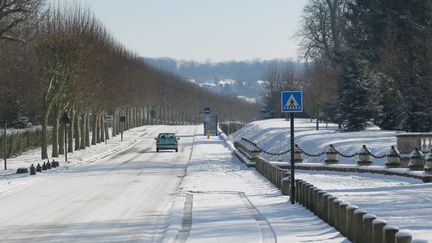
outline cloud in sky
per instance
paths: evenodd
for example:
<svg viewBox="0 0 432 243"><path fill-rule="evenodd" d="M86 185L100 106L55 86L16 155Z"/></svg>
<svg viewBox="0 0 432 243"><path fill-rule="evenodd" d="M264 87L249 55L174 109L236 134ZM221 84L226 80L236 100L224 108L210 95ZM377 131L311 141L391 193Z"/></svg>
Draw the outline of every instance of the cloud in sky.
<svg viewBox="0 0 432 243"><path fill-rule="evenodd" d="M248 59L259 58L263 59L297 57L297 42L293 37L298 27L302 9L308 0L121 0L79 0L88 6L105 24L112 34L126 46L140 55L148 57L169 57L181 59L205 60L210 59L214 61Z"/></svg>

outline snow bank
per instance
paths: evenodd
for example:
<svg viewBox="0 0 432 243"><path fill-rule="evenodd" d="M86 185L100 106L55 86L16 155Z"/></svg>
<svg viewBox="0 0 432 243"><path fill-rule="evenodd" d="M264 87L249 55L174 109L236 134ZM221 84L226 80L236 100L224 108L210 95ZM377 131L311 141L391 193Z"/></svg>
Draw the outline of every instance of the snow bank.
<svg viewBox="0 0 432 243"><path fill-rule="evenodd" d="M295 142L305 151L312 154L317 154L323 152L331 143L339 151L344 154L352 154L358 152L364 143L370 149L373 154L380 155L387 153L391 145L396 145L396 131L383 131L373 127L365 131L357 132L347 132L339 131L336 124L329 123L327 127L324 123L320 123L320 130L315 130L316 123L308 119L295 119ZM290 147L290 131L289 122L284 119L270 119L250 123L232 135L232 138L237 141L244 137L256 142L261 148L267 151L278 153L288 150ZM304 162L311 163L322 163L325 156L315 157L303 156ZM278 161L289 161L290 154L279 156L275 156L263 155L266 159ZM339 156L340 163L352 164L356 164L358 158L346 158ZM373 159L374 165L384 165L386 162L386 158L381 159Z"/></svg>

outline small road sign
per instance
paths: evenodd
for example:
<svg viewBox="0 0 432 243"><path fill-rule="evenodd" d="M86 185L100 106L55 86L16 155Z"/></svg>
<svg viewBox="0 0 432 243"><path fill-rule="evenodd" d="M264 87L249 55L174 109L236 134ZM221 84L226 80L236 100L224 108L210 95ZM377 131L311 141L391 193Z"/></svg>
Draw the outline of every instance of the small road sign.
<svg viewBox="0 0 432 243"><path fill-rule="evenodd" d="M156 110L152 109L150 112L150 116L153 118L155 118L157 113Z"/></svg>
<svg viewBox="0 0 432 243"><path fill-rule="evenodd" d="M300 91L285 91L281 92L281 108L282 112L303 112L303 107L302 92Z"/></svg>
<svg viewBox="0 0 432 243"><path fill-rule="evenodd" d="M211 114L210 109L210 107L205 107L204 110L204 114L208 115Z"/></svg>
<svg viewBox="0 0 432 243"><path fill-rule="evenodd" d="M113 116L109 115L104 117L104 122L108 123L112 122L113 118Z"/></svg>

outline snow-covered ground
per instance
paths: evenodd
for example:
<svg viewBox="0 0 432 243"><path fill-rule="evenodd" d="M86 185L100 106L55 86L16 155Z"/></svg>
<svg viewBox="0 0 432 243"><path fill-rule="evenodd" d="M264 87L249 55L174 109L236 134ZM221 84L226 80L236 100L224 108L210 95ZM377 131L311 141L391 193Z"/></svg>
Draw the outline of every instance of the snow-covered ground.
<svg viewBox="0 0 432 243"><path fill-rule="evenodd" d="M379 218L386 220L390 224L398 227L411 233L415 239L432 240L432 226L431 222L432 212L432 183L423 183L419 180L401 177L379 175L364 173L359 174L353 173L343 173L320 171L321 172L302 171L297 173L297 178L303 179L317 187L327 191L335 195L339 198L363 209Z"/></svg>
<svg viewBox="0 0 432 243"><path fill-rule="evenodd" d="M53 158L61 163L60 171L64 167L76 166L85 163L91 162L97 159L127 147L134 143L142 136L157 128L158 127L138 127L124 132L123 141L122 143L120 135L107 140L106 144L102 143L88 147L84 150L75 151L71 153L68 153L68 163L64 162L64 156L61 155L57 158ZM45 160L41 160L41 149L37 148L28 151L16 157L10 158L7 159L7 170L0 170L0 179L5 176L8 178L16 172L17 168L22 167L28 167L33 163L35 167L38 163L42 164ZM49 146L48 149L49 160L52 161L51 155L53 147ZM15 132L14 130L10 130L11 132ZM4 163L2 159L0 163Z"/></svg>
<svg viewBox="0 0 432 243"><path fill-rule="evenodd" d="M295 177L303 179L319 188L323 189L350 203L360 207L368 212L388 221L392 225L411 232L415 239L432 240L432 226L430 219L432 212L432 183L424 183L420 180L396 176L390 176L365 173L354 173L323 171L304 171L298 170ZM364 143L376 154L384 154L390 146L396 144L396 132L390 131L381 131L375 128L360 132L339 132L336 125L332 124L326 130L324 124L320 124L321 130L315 131L315 124L305 119L296 119L296 142L305 150L310 153L317 153L322 151L327 145L332 144L343 153L350 154L357 152ZM265 149L274 152L281 152L289 148L289 122L282 119L274 119L250 123L232 136L237 140L242 137L246 137L256 142ZM305 161L311 163L322 163L322 156L318 159L305 156ZM340 157L342 163L355 165L356 159L346 159ZM289 155L278 157L266 157L275 160L289 161ZM374 164L382 165L387 161L374 159Z"/></svg>
<svg viewBox="0 0 432 243"><path fill-rule="evenodd" d="M125 134L125 141L117 146L109 145L99 149L77 152L72 156L70 165L32 176L8 177L3 176L0 185L0 242L7 242L199 242L302 242L347 242L340 234L300 206L289 204L288 197L281 195L279 191L253 169L245 167L233 156L229 146L221 139L214 137L208 140L204 137L200 126L155 126L134 129ZM158 132L175 132L181 137L179 153L169 152L155 153L154 148L154 138ZM87 153L87 159L79 159L80 153ZM28 154L38 155L38 150Z"/></svg>
<svg viewBox="0 0 432 243"><path fill-rule="evenodd" d="M343 236L305 209L297 205L289 205L289 198L280 194L279 190L270 183L252 168L248 168L242 164L232 154L229 146L218 138L207 139L201 136L197 136L191 160L189 164L187 174L182 183L181 188L184 194L189 194L193 195L192 224L188 242L319 242L348 242Z"/></svg>
<svg viewBox="0 0 432 243"><path fill-rule="evenodd" d="M361 149L363 144L367 145L373 154L380 155L387 153L391 145L396 145L396 131L383 131L374 127L362 132L342 132L337 130L337 125L329 123L327 129L324 123L320 123L320 130L315 130L315 123L308 119L295 119L295 142L305 151L312 154L318 154L322 152L332 143L336 149L345 154L353 154L357 152ZM277 153L287 151L290 147L290 123L284 119L271 119L269 120L264 120L251 123L232 135L233 140L238 140L242 137L248 138L255 142L266 151ZM324 155L317 158L313 157L303 156L304 162L311 163L322 163L324 159ZM264 155L265 158L278 161L289 161L289 154L279 156L274 156ZM339 156L340 163L356 164L358 158L346 158ZM373 159L374 165L384 165L387 159Z"/></svg>

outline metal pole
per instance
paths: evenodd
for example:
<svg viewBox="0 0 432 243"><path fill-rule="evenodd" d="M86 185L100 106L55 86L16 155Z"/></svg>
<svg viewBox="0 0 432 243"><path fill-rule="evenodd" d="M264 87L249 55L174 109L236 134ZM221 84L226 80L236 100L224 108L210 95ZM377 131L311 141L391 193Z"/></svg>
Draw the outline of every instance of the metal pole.
<svg viewBox="0 0 432 243"><path fill-rule="evenodd" d="M7 119L5 119L4 122L4 169L7 170Z"/></svg>
<svg viewBox="0 0 432 243"><path fill-rule="evenodd" d="M290 183L291 187L291 195L290 193L291 204L295 204L295 185L294 187L295 179L295 172L294 165L295 167L294 158L294 113L290 113L290 129L291 155L291 179Z"/></svg>
<svg viewBox="0 0 432 243"><path fill-rule="evenodd" d="M65 162L67 162L67 151L68 153L67 147L68 149L67 140L67 123L64 123L65 131L64 130L65 134L64 136L65 140L64 142L65 144L65 152L64 150L65 154Z"/></svg>

